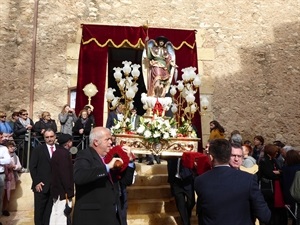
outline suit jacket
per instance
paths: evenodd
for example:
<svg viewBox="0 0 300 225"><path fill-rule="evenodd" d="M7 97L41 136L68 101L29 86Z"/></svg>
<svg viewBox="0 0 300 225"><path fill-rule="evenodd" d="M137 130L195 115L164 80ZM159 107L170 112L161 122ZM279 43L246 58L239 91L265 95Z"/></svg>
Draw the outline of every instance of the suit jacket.
<svg viewBox="0 0 300 225"><path fill-rule="evenodd" d="M199 224L204 225L253 225L254 217L258 218L261 222L268 223L271 217L271 213L258 187L258 184L255 176L242 171L233 169L227 166L222 166L218 167L215 167L211 170L199 176L195 179L195 190L198 196L197 205L197 211Z"/></svg>
<svg viewBox="0 0 300 225"><path fill-rule="evenodd" d="M178 182L179 179L180 181L185 190L193 190L194 180L194 173L191 169L187 168L182 165L182 160L181 160L179 168L179 174L181 178L181 179L176 178L177 169L178 163L178 158L167 159L168 165L167 163L168 177L168 181L170 184L171 186L174 182Z"/></svg>
<svg viewBox="0 0 300 225"><path fill-rule="evenodd" d="M120 196L119 183L114 177L110 177L110 175L107 171L106 167L99 155L93 148L87 148L87 149L80 151L77 155L74 167L74 177L76 192L76 199L73 216L73 225L96 225L100 224L118 225L121 220L119 211L121 213L120 204ZM126 183L132 180L134 169L129 167L125 171L122 180ZM120 218L118 222L117 216Z"/></svg>
<svg viewBox="0 0 300 225"><path fill-rule="evenodd" d="M32 178L32 189L35 193L35 187L38 183L43 182L44 184L42 192L45 193L49 192L50 188L51 178L51 161L49 152L46 144L42 144L37 147L37 148L33 149L29 165L31 178ZM58 145L55 145L55 148L58 149Z"/></svg>
<svg viewBox="0 0 300 225"><path fill-rule="evenodd" d="M52 171L51 176L51 186L50 190L51 194L52 197L57 199L59 195L61 200L65 199L65 194L67 194L68 198L72 198L74 195L74 188L73 169L73 165L71 157L69 150L66 149L61 146L58 146L52 156L51 161L51 167Z"/></svg>
<svg viewBox="0 0 300 225"><path fill-rule="evenodd" d="M115 125L115 124L114 120L118 120L117 114L116 111L111 111L113 112L109 112L106 124L106 128L110 128L109 129L113 126Z"/></svg>

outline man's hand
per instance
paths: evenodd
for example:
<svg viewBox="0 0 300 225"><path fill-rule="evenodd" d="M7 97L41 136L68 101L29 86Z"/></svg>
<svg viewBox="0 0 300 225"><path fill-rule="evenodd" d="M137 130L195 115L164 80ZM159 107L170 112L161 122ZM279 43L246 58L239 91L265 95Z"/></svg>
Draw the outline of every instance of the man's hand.
<svg viewBox="0 0 300 225"><path fill-rule="evenodd" d="M123 165L123 160L120 158L112 158L112 160L106 165L108 165L110 169L114 168L114 165L116 161L121 161Z"/></svg>
<svg viewBox="0 0 300 225"><path fill-rule="evenodd" d="M38 192L41 192L44 185L44 184L45 183L41 182L35 186L35 190Z"/></svg>
<svg viewBox="0 0 300 225"><path fill-rule="evenodd" d="M130 161L134 160L133 159L133 152L132 154L131 150L129 146L122 146L123 151L127 153L127 157L128 156Z"/></svg>

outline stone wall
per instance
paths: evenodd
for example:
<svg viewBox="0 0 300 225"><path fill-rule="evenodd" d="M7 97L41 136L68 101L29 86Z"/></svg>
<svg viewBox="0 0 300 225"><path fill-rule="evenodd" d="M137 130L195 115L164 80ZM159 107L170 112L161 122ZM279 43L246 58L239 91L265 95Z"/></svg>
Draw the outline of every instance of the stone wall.
<svg viewBox="0 0 300 225"><path fill-rule="evenodd" d="M41 1L5 0L0 3L0 27L0 76L2 81L0 92L2 99L1 109L10 112L23 108L30 109L30 77L34 75L33 117L36 121L39 113L45 110L50 111L54 120L68 99L68 88L76 85L76 75L77 71L76 56L80 39L80 23L95 23L106 25L140 26L149 21L149 26L156 27L198 30L199 68L204 74L202 93L209 94L211 104L202 121L203 139L205 144L209 131L208 122L214 118L224 126L228 134L235 129L240 130L245 138L252 140L255 135L263 135L269 143L277 138L291 145L300 145L299 127L300 123L299 98L299 34L300 30L299 11L299 1L268 0L262 1L233 1L161 0L157 1L123 0L47 0ZM36 43L36 55L33 47L35 3L38 3L38 13Z"/></svg>

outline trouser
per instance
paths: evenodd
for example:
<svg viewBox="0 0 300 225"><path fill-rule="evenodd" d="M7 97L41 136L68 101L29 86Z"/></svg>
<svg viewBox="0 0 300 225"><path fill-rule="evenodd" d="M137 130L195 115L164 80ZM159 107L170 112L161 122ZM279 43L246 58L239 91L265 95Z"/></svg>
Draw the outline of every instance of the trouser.
<svg viewBox="0 0 300 225"><path fill-rule="evenodd" d="M190 187L184 186L181 180L176 178L174 182L171 185L171 191L173 195L175 198L176 205L181 218L182 224L185 225L190 225L190 220L192 212L192 210L195 204L195 196L193 186L194 185L190 184Z"/></svg>
<svg viewBox="0 0 300 225"><path fill-rule="evenodd" d="M34 219L35 225L49 225L49 222L52 209L53 201L53 200L50 195L50 191L46 192L48 193L36 192L34 192Z"/></svg>

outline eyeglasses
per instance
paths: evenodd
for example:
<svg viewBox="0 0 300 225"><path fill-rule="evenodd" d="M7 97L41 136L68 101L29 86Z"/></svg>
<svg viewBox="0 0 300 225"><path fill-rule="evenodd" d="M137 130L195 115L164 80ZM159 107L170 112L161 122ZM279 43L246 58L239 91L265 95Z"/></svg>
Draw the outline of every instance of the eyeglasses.
<svg viewBox="0 0 300 225"><path fill-rule="evenodd" d="M231 157L236 158L237 157L238 158L242 158L244 156L242 155L231 154Z"/></svg>
<svg viewBox="0 0 300 225"><path fill-rule="evenodd" d="M0 118L6 118L8 116L0 116Z"/></svg>
<svg viewBox="0 0 300 225"><path fill-rule="evenodd" d="M24 113L21 115L25 116L28 116L28 113Z"/></svg>

